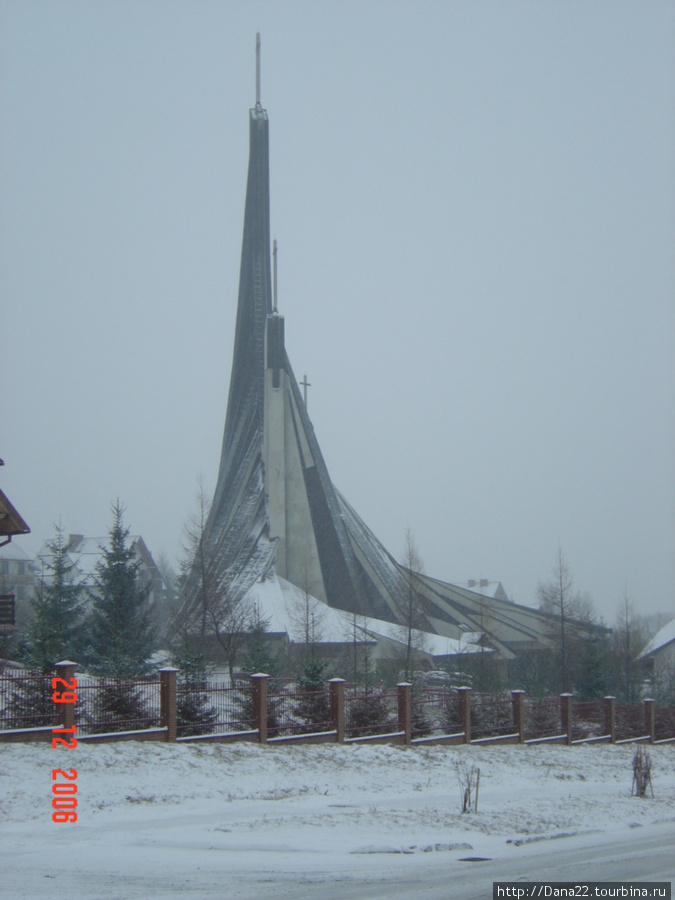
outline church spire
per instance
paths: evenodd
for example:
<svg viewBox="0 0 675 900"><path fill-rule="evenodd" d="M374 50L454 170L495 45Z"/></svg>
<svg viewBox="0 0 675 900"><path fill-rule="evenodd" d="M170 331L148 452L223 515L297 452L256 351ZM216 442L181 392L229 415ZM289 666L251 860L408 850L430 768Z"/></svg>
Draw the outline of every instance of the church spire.
<svg viewBox="0 0 675 900"><path fill-rule="evenodd" d="M256 35L256 109L261 109L261 96L260 92L261 76L260 55L261 39L259 31Z"/></svg>

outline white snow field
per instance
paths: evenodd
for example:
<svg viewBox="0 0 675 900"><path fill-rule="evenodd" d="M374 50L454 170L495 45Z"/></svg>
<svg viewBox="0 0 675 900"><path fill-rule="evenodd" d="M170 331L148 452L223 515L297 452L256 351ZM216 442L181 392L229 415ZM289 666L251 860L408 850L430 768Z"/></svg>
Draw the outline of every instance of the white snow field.
<svg viewBox="0 0 675 900"><path fill-rule="evenodd" d="M177 744L121 742L54 750L46 744L6 744L0 747L0 898L40 900L154 900L158 898L270 900L279 898L335 900L388 897L403 900L492 897L492 880L672 880L675 876L675 744L648 747L652 763L654 798L631 797L633 745L404 747L383 745L333 745ZM52 823L52 770L77 768L78 822ZM477 812L462 813L458 772L474 764L481 769Z"/></svg>

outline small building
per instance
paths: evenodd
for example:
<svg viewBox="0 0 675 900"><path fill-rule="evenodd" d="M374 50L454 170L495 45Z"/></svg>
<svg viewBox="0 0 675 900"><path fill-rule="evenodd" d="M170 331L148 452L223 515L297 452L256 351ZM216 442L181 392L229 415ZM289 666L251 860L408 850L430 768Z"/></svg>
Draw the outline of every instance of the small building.
<svg viewBox="0 0 675 900"><path fill-rule="evenodd" d="M0 546L0 598L13 598L11 603L6 600L4 604L0 604L0 630L10 630L23 625L34 592L36 581L36 567L32 558L21 548L14 543ZM2 607L12 607L13 611L11 626L7 610Z"/></svg>
<svg viewBox="0 0 675 900"><path fill-rule="evenodd" d="M10 579L15 576L20 579L15 584L19 588L22 584L19 573L22 561L12 560L7 556L4 566L0 563L0 579L5 576L4 581L0 581L0 631L16 630L16 612L17 592L12 589L12 583ZM30 533L30 528L9 500L2 490L0 490L0 550L8 546L15 535L21 535ZM4 461L0 458L0 466L4 466ZM3 574L3 567L7 570Z"/></svg>
<svg viewBox="0 0 675 900"><path fill-rule="evenodd" d="M643 662L645 673L645 680L650 683L648 692L660 703L675 703L675 618L659 630L656 635L652 638L638 656L638 661Z"/></svg>

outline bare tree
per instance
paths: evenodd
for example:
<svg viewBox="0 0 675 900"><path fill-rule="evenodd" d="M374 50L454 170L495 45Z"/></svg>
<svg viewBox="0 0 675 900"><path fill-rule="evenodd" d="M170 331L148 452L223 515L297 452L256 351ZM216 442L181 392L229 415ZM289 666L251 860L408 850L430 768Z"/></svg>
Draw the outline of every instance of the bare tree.
<svg viewBox="0 0 675 900"><path fill-rule="evenodd" d="M197 510L186 528L185 556L181 565L180 588L181 602L178 614L175 619L173 631L174 637L191 658L195 647L198 655L204 657L207 642L214 642L233 679L237 657L246 643L252 615L252 605L241 591L236 588L218 566L206 530L209 506L201 483L197 498Z"/></svg>
<svg viewBox="0 0 675 900"><path fill-rule="evenodd" d="M350 681L361 684L366 694L370 692L376 680L375 652L376 640L367 630L367 621L365 616L353 612L351 621L345 631L344 638L344 643L349 646L348 668Z"/></svg>
<svg viewBox="0 0 675 900"><path fill-rule="evenodd" d="M627 591L625 591L616 617L612 635L612 653L615 690L620 700L629 703L636 703L640 698L640 694L643 677L642 666L637 662L637 657L645 642L645 635L631 603Z"/></svg>
<svg viewBox="0 0 675 900"><path fill-rule="evenodd" d="M291 608L288 610L292 625L292 637L299 646L299 662L303 668L317 666L319 653L319 645L323 638L326 613L326 606L312 595L309 589L309 584L306 566L302 593L296 596L291 602Z"/></svg>
<svg viewBox="0 0 675 900"><path fill-rule="evenodd" d="M541 611L549 614L552 618L551 638L555 645L558 658L559 680L557 690L572 690L572 681L570 667L570 651L574 629L574 620L581 610L582 600L579 592L575 589L570 569L559 546L557 559L550 581L538 584L537 593Z"/></svg>
<svg viewBox="0 0 675 900"><path fill-rule="evenodd" d="M423 631L427 626L425 611L426 604L422 591L421 574L423 570L423 564L416 547L412 532L407 528L402 563L404 582L397 598L401 636L405 649L403 663L404 679L411 683L416 660L423 649Z"/></svg>

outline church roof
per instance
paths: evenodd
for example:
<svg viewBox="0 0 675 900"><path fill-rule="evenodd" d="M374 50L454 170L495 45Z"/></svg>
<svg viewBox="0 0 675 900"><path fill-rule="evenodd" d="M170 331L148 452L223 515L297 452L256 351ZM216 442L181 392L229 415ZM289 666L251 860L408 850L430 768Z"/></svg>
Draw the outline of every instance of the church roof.
<svg viewBox="0 0 675 900"><path fill-rule="evenodd" d="M400 628L391 622L367 616L356 616L344 610L335 609L306 594L303 590L282 578L272 574L261 582L254 583L246 598L257 606L259 614L267 622L267 632L274 634L285 634L292 642L303 643L307 616L305 603L309 605L310 616L316 619L314 642L318 644L349 644L352 640L355 627L361 641L370 639L375 642L382 638L400 642L403 638ZM479 634L465 633L461 639L454 639L435 633L413 629L413 637L416 646L423 646L425 651L432 656L443 657L480 652Z"/></svg>

